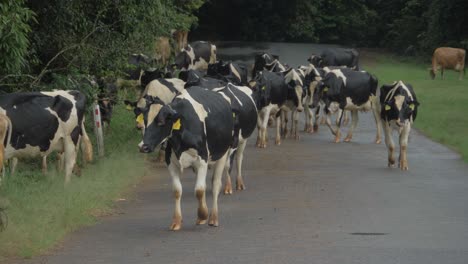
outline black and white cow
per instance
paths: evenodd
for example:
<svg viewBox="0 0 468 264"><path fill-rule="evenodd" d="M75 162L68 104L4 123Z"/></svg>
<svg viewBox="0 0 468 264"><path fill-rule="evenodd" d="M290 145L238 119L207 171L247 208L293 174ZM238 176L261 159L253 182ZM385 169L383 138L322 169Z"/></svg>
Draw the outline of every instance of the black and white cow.
<svg viewBox="0 0 468 264"><path fill-rule="evenodd" d="M257 147L266 148L268 139L267 132L267 126L270 115L276 115L276 134L275 145L281 145L280 125L281 125L279 112L288 99L288 87L284 80L283 74L271 72L264 70L258 74L255 80L251 81L249 85L253 90L253 97L258 110L257 129L258 127Z"/></svg>
<svg viewBox="0 0 468 264"><path fill-rule="evenodd" d="M234 84L235 85L240 85L244 86L248 84L247 80L248 76L248 69L246 65L242 63L234 62L227 62L219 61L214 64L210 64L208 67L207 76L217 78Z"/></svg>
<svg viewBox="0 0 468 264"><path fill-rule="evenodd" d="M182 216L180 204L182 193L181 177L184 169L191 167L196 171L197 176L195 192L199 202L197 224L205 224L208 218L208 211L205 192L208 163L214 163L214 171L212 180L213 204L208 224L212 226L218 226L218 197L221 187L222 176L233 139L234 120L230 104L225 100L222 94L198 87L192 87L180 93L170 104L165 105L159 100L149 102L150 108L145 114L145 121L147 128L140 151L146 153L153 151L155 147L167 140L166 161L172 179L175 201L175 211L170 230L180 230L182 223Z"/></svg>
<svg viewBox="0 0 468 264"><path fill-rule="evenodd" d="M338 143L341 139L341 134L340 130L343 116L345 110L350 110L352 114L352 124L344 141L347 142L351 141L353 132L358 122L358 111L373 111L374 116L377 128L376 143L380 143L381 139L381 129L379 121L376 103L376 93L378 81L375 77L368 73L363 71L354 71L350 69L335 69L326 74L323 80L318 83L314 96L313 103L315 107L321 99L325 104L325 110L327 114L327 124L331 131L335 136L335 142ZM331 126L330 115L341 110L341 115L338 119L338 126L336 130Z"/></svg>
<svg viewBox="0 0 468 264"><path fill-rule="evenodd" d="M318 105L313 108L313 97L316 88L319 81L321 81L325 73L323 69L315 67L312 63L307 66L303 66L299 68L302 70L304 75L304 84L306 95L303 103L304 107L305 119L305 124L304 131L309 133L313 133L318 131L318 113L324 109Z"/></svg>
<svg viewBox="0 0 468 264"><path fill-rule="evenodd" d="M230 166L235 156L237 169L236 188L238 190L244 190L245 186L242 175L242 164L244 151L247 143L247 140L253 132L257 123L257 109L254 101L252 97L252 91L249 87L241 86L236 86L232 84L227 84L225 87L212 89L215 91L223 95L224 98L230 103L234 119L234 138L232 148L230 155L230 161L226 163L226 184L224 190L224 194L232 194L232 187L230 173Z"/></svg>
<svg viewBox="0 0 468 264"><path fill-rule="evenodd" d="M177 69L182 70L188 70L190 69L206 71L208 67L208 65L216 62L216 53L217 51L216 46L208 42L202 41L197 41L188 45L176 56L174 65Z"/></svg>
<svg viewBox="0 0 468 264"><path fill-rule="evenodd" d="M291 135L294 139L299 140L299 134L297 130L298 119L299 117L298 113L304 111L303 103L306 93L304 88L305 74L300 70L291 68L285 72L283 72L284 76L284 80L288 88L287 99L286 103L282 106L281 111L281 119L282 133L285 138L288 134L287 123L288 119L287 118L288 112L291 112Z"/></svg>
<svg viewBox="0 0 468 264"><path fill-rule="evenodd" d="M327 48L319 55L313 55L307 60L315 66L321 68L331 66L345 66L355 70L359 70L359 53L355 49L333 48Z"/></svg>
<svg viewBox="0 0 468 264"><path fill-rule="evenodd" d="M399 134L400 153L399 160L399 166L401 170L408 170L407 151L408 139L411 129L412 123L415 121L419 104L414 91L410 84L406 84L401 80L390 85L383 85L380 89L380 112L385 134L385 140L388 151L388 166L392 168L395 164L394 152L395 148L393 141L393 129L397 130Z"/></svg>
<svg viewBox="0 0 468 264"><path fill-rule="evenodd" d="M256 55L255 58L254 65L252 73L252 79L255 79L256 75L260 72L264 70L267 70L273 72L278 72L285 71L287 67L283 65L279 60L279 56L270 54L265 52L261 53Z"/></svg>
<svg viewBox="0 0 468 264"><path fill-rule="evenodd" d="M42 156L44 162L49 154L55 151L64 153L65 171L65 183L69 182L71 177L72 171L76 163L76 158L80 143L83 151L85 161L92 161L92 146L88 137L84 126L86 98L83 94L78 91L62 91L58 90L50 92L39 92L17 93L8 94L0 96L0 113L6 114L11 121L13 128L10 144L5 149L5 159L16 158L26 156ZM42 168L47 167L44 163Z"/></svg>
<svg viewBox="0 0 468 264"><path fill-rule="evenodd" d="M179 79L175 78L166 79L160 78L150 82L142 93L137 101L133 101L125 100L124 102L129 110L133 110L135 115L136 121L136 128L141 129L143 134L145 129L143 113L147 110L148 106L146 101L145 96L151 96L149 97L159 98L165 104L170 103L175 97L178 94L184 89L185 82Z"/></svg>

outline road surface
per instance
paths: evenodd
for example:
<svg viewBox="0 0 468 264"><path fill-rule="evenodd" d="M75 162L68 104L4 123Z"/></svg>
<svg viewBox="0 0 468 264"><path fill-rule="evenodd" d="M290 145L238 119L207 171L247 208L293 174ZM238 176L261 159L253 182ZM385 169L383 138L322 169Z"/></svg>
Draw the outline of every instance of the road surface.
<svg viewBox="0 0 468 264"><path fill-rule="evenodd" d="M137 189L136 200L119 202L118 207L122 214L106 217L95 226L84 228L68 236L61 247L48 255L25 261L23 263L72 264L95 263L123 264L134 263L335 263L380 263L412 263L433 264L468 263L468 166L461 161L459 155L441 145L431 141L416 131L412 131L408 152L409 172L386 168L386 146L373 144L375 129L372 116L368 113L361 115L353 143L332 144L333 137L323 125L318 134L310 135L302 132L300 141L286 139L281 146L272 145L274 133L271 128L268 149L258 149L254 147L255 136L251 139L245 153L244 172L247 190L220 197L220 227L195 226L197 204L193 189L195 181L194 173L187 169L182 181L184 190L182 201L184 221L182 231L169 232L173 206L169 174L163 166L154 166L152 176L147 178ZM235 43L218 46L219 57L226 59L251 59L256 51L269 50L293 66L304 64L309 53L320 46L297 44L250 44ZM207 199L210 204L211 191Z"/></svg>

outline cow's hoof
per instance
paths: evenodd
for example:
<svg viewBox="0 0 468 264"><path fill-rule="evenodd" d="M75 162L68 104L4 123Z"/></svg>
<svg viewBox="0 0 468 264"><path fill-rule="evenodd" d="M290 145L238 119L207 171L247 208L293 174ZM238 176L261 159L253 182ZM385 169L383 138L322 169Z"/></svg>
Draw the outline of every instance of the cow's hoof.
<svg viewBox="0 0 468 264"><path fill-rule="evenodd" d="M208 225L215 227L218 227L219 225L218 218L217 214L213 214L213 212L210 216L208 223Z"/></svg>
<svg viewBox="0 0 468 264"><path fill-rule="evenodd" d="M351 142L352 137L346 137L344 140L344 142Z"/></svg>
<svg viewBox="0 0 468 264"><path fill-rule="evenodd" d="M340 143L340 141L341 141L339 137L335 137L334 143Z"/></svg>
<svg viewBox="0 0 468 264"><path fill-rule="evenodd" d="M241 191L246 189L244 184L242 183L238 184L236 184L236 190Z"/></svg>
<svg viewBox="0 0 468 264"><path fill-rule="evenodd" d="M182 225L182 221L181 220L177 221L178 220L173 220L172 225L171 223L170 230L172 231L176 231L180 230Z"/></svg>
<svg viewBox="0 0 468 264"><path fill-rule="evenodd" d="M408 165L407 162L400 162L399 166L402 171L408 171L409 167L408 169Z"/></svg>
<svg viewBox="0 0 468 264"><path fill-rule="evenodd" d="M381 139L376 139L375 142L375 144L381 144Z"/></svg>
<svg viewBox="0 0 468 264"><path fill-rule="evenodd" d="M395 161L389 161L388 164L389 169L390 168L394 168L395 166Z"/></svg>
<svg viewBox="0 0 468 264"><path fill-rule="evenodd" d="M233 193L232 188L233 187L225 187L224 192L225 195L231 195Z"/></svg>
<svg viewBox="0 0 468 264"><path fill-rule="evenodd" d="M279 146L280 144L281 146L281 139L276 139L275 142L275 144Z"/></svg>

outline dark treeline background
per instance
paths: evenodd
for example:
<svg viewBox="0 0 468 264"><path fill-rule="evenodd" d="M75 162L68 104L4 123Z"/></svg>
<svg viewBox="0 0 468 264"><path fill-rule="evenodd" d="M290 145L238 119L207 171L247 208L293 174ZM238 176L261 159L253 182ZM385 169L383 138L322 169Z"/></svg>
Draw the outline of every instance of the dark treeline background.
<svg viewBox="0 0 468 264"><path fill-rule="evenodd" d="M440 46L468 47L468 0L307 0L209 0L199 11L199 28L194 32L198 38L207 38L215 40L233 40L256 41L331 43L347 45L358 47L376 47L389 49L406 55L427 54L432 52L435 47Z"/></svg>
<svg viewBox="0 0 468 264"><path fill-rule="evenodd" d="M171 30L190 30L189 39L258 41L326 43L333 43L357 47L375 47L389 49L401 55L428 55L438 46L468 47L468 0L255 0L51 0L1 0L0 8L0 92L75 88L69 81L73 76L80 75L111 76L122 77L128 66L128 56L133 53L143 53L153 56L155 39L160 36L171 37Z"/></svg>

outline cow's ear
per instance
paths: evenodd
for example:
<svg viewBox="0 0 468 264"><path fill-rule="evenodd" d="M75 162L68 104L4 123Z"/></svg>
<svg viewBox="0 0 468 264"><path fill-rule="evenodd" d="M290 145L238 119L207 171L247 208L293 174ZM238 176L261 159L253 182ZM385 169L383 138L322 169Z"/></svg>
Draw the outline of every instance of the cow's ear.
<svg viewBox="0 0 468 264"><path fill-rule="evenodd" d="M128 100L124 100L124 104L126 105L126 109L130 111L133 111L137 104L137 102L132 102Z"/></svg>

